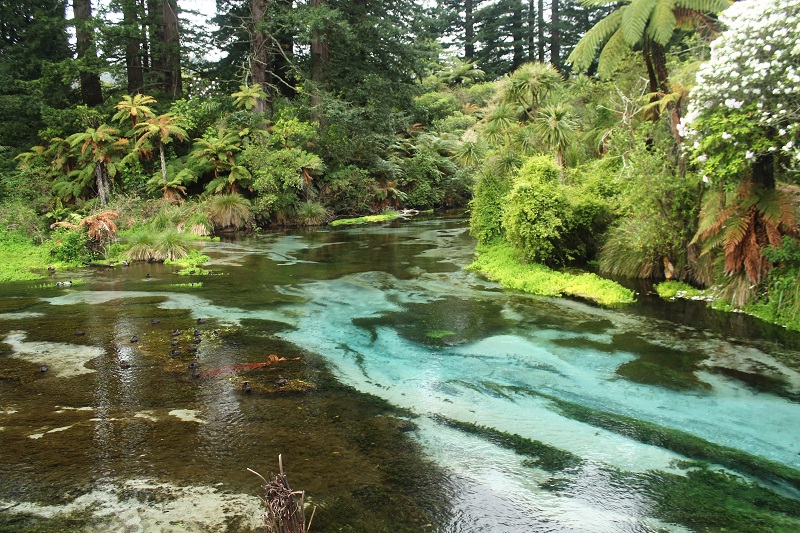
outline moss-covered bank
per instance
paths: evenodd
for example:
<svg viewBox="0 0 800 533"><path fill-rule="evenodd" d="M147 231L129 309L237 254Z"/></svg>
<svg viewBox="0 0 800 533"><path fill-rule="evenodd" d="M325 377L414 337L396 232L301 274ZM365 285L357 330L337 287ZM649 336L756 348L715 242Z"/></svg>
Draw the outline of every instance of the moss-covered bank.
<svg viewBox="0 0 800 533"><path fill-rule="evenodd" d="M591 273L574 274L554 271L542 265L524 262L520 253L509 244L505 243L479 247L477 259L467 269L478 272L506 287L542 296L571 296L591 301L604 306L613 306L634 302L634 292L614 282Z"/></svg>

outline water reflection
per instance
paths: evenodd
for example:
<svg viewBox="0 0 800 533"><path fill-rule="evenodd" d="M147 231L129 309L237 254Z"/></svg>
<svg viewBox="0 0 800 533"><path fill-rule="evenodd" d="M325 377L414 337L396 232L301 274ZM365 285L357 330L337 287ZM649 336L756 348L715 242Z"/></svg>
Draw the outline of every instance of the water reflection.
<svg viewBox="0 0 800 533"><path fill-rule="evenodd" d="M722 502L740 486L693 461L713 459L766 485L777 481L800 489L798 407L800 380L792 335L750 338L719 325L717 315L693 304L666 304L643 297L634 309L604 310L575 301L537 298L507 292L463 270L474 250L463 220L431 221L308 233L278 233L204 246L221 275L202 278L203 286L181 287L187 280L156 264L88 272L84 283L65 290L21 284L0 287L1 296L27 294L0 309L0 440L0 500L55 503L93 494L120 505L149 505L147 499L180 502L186 495L171 485L193 486L214 509L223 493L250 511L257 484L244 467L270 472L279 452L291 457L291 479L321 505L314 526L325 532L347 527L361 531L679 531L686 527L740 527L722 520L729 512L712 510L698 523L691 503L677 497L690 489ZM253 515L180 516L201 528L253 526ZM794 525L799 514L794 500L769 507ZM54 468L37 479L24 478L43 463ZM735 496L735 506L746 509L751 496ZM129 479L157 489L123 488ZM188 350L199 327L199 351ZM52 373L34 372L46 360ZM153 527L164 518L153 515L145 523ZM31 504L28 513L44 512Z"/></svg>

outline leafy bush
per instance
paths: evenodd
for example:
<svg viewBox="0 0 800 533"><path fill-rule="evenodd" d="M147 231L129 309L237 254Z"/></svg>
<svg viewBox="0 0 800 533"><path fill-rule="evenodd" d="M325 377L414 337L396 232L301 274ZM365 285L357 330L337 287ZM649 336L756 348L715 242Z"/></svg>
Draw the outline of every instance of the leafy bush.
<svg viewBox="0 0 800 533"><path fill-rule="evenodd" d="M470 225L470 233L477 239L479 244L487 244L500 241L503 237L502 215L506 196L510 189L510 180L490 172L478 176L473 191L473 197L469 205L471 210Z"/></svg>
<svg viewBox="0 0 800 533"><path fill-rule="evenodd" d="M552 264L556 253L556 246L567 229L567 219L570 204L557 184L534 178L520 178L516 182L506 200L503 210L503 226L507 240L519 250L527 261Z"/></svg>
<svg viewBox="0 0 800 533"><path fill-rule="evenodd" d="M419 96L414 99L412 111L412 122L430 125L436 120L443 119L454 113L460 109L460 104L454 95L449 92L430 92Z"/></svg>
<svg viewBox="0 0 800 533"><path fill-rule="evenodd" d="M477 123L477 117L470 115L466 115L459 111L456 111L450 115L433 121L432 124L432 129L440 133L451 133L460 134L472 127Z"/></svg>
<svg viewBox="0 0 800 533"><path fill-rule="evenodd" d="M327 219L329 214L327 210L324 206L316 202L309 201L300 203L295 214L296 219L299 224L307 226L317 226L322 224Z"/></svg>
<svg viewBox="0 0 800 533"><path fill-rule="evenodd" d="M84 230L71 230L62 228L58 228L53 232L50 247L50 255L57 261L74 264L85 264L91 262L93 258L92 252L89 246L89 234Z"/></svg>
<svg viewBox="0 0 800 533"><path fill-rule="evenodd" d="M325 200L327 204L335 208L337 214L350 215L372 212L376 209L376 205L378 190L378 183L367 171L351 164L329 173L326 177L326 182L319 199Z"/></svg>
<svg viewBox="0 0 800 533"><path fill-rule="evenodd" d="M189 251L188 247L189 243L189 235L174 230L167 230L155 236L152 251L152 260L157 261L163 261L168 260L175 261L188 256Z"/></svg>

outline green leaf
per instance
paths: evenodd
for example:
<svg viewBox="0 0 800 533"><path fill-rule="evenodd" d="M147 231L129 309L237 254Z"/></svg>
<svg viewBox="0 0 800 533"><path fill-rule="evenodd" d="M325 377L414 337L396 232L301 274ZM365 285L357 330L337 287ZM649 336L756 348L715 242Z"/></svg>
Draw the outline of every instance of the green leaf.
<svg viewBox="0 0 800 533"><path fill-rule="evenodd" d="M644 34L645 28L655 7L657 0L636 0L628 6L623 15L621 26L625 41L630 47L637 45Z"/></svg>
<svg viewBox="0 0 800 533"><path fill-rule="evenodd" d="M677 21L674 12L675 5L673 0L658 0L652 12L647 29L648 36L655 42L663 46L666 46L673 34Z"/></svg>

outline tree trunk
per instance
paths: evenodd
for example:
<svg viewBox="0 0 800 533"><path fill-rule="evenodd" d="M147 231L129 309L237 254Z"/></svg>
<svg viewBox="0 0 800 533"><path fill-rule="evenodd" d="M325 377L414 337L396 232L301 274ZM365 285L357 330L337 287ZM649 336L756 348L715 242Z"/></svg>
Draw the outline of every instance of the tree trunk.
<svg viewBox="0 0 800 533"><path fill-rule="evenodd" d="M525 62L524 41L525 43L523 25L524 14L523 13L524 5L520 0L515 6L514 11L512 14L511 28L513 41L513 51L512 68L516 70L521 65Z"/></svg>
<svg viewBox="0 0 800 533"><path fill-rule="evenodd" d="M124 25L126 37L126 45L125 52L128 92L131 94L141 93L144 86L142 54L141 26L139 22L138 7L136 0L123 0L122 5Z"/></svg>
<svg viewBox="0 0 800 533"><path fill-rule="evenodd" d="M563 67L560 55L561 51L561 39L559 26L560 22L559 4L559 0L551 0L551 15L550 28L551 32L550 39L550 62L557 70L562 71Z"/></svg>
<svg viewBox="0 0 800 533"><path fill-rule="evenodd" d="M164 146L163 142L159 142L160 159L162 176L165 186L167 182L167 175L165 159Z"/></svg>
<svg viewBox="0 0 800 533"><path fill-rule="evenodd" d="M141 0L147 3L147 19L149 50L149 74L148 84L163 87L165 66L163 49L164 36L163 9L162 0Z"/></svg>
<svg viewBox="0 0 800 533"><path fill-rule="evenodd" d="M774 172L775 162L774 157L772 153L765 153L757 156L752 168L753 178L755 183L768 190L775 189L776 185Z"/></svg>
<svg viewBox="0 0 800 533"><path fill-rule="evenodd" d="M275 78L278 91L286 98L293 98L296 94L296 90L292 80L292 66L293 58L294 36L292 33L283 31L277 37L277 45L279 48L273 56L274 71L273 76ZM282 10L290 13L293 7L292 0L278 0Z"/></svg>
<svg viewBox="0 0 800 533"><path fill-rule="evenodd" d="M105 173L106 175L105 163L101 161L96 164L95 169L95 174L97 190L102 206L105 207L107 200L107 191Z"/></svg>
<svg viewBox="0 0 800 533"><path fill-rule="evenodd" d="M91 107L102 104L103 100L99 74L94 68L97 59L91 19L91 0L73 0L73 9L76 31L76 46L77 58L83 62L80 78L81 93L84 104Z"/></svg>
<svg viewBox="0 0 800 533"><path fill-rule="evenodd" d="M538 0L538 15L537 34L538 40L537 44L538 50L538 61L543 63L545 60L544 22L544 16L543 18L544 8L544 0Z"/></svg>
<svg viewBox="0 0 800 533"><path fill-rule="evenodd" d="M312 120L317 121L321 129L324 125L324 119L321 109L321 100L319 94L324 78L324 72L330 58L329 39L328 33L318 26L313 29L310 49L311 57L311 67L310 69L311 81L314 86L311 97L312 113ZM311 0L312 9L327 6L327 0Z"/></svg>
<svg viewBox="0 0 800 533"><path fill-rule="evenodd" d="M465 61L470 61L474 59L475 52L474 45L475 38L474 31L474 13L473 15L474 5L473 0L465 0L464 7L465 11L464 28L464 57Z"/></svg>
<svg viewBox="0 0 800 533"><path fill-rule="evenodd" d="M528 61L534 61L536 57L535 39L536 29L536 15L535 0L528 0L527 27Z"/></svg>
<svg viewBox="0 0 800 533"><path fill-rule="evenodd" d="M180 53L180 30L179 25L177 0L163 0L163 42L164 64L164 92L174 98L182 96L182 82Z"/></svg>
<svg viewBox="0 0 800 533"><path fill-rule="evenodd" d="M251 20L252 26L251 43L251 62L250 71L251 83L269 95L272 91L268 81L268 67L270 60L263 28L266 0L251 0ZM259 98L255 102L254 113L264 113L268 112L271 116L272 107L269 99Z"/></svg>

